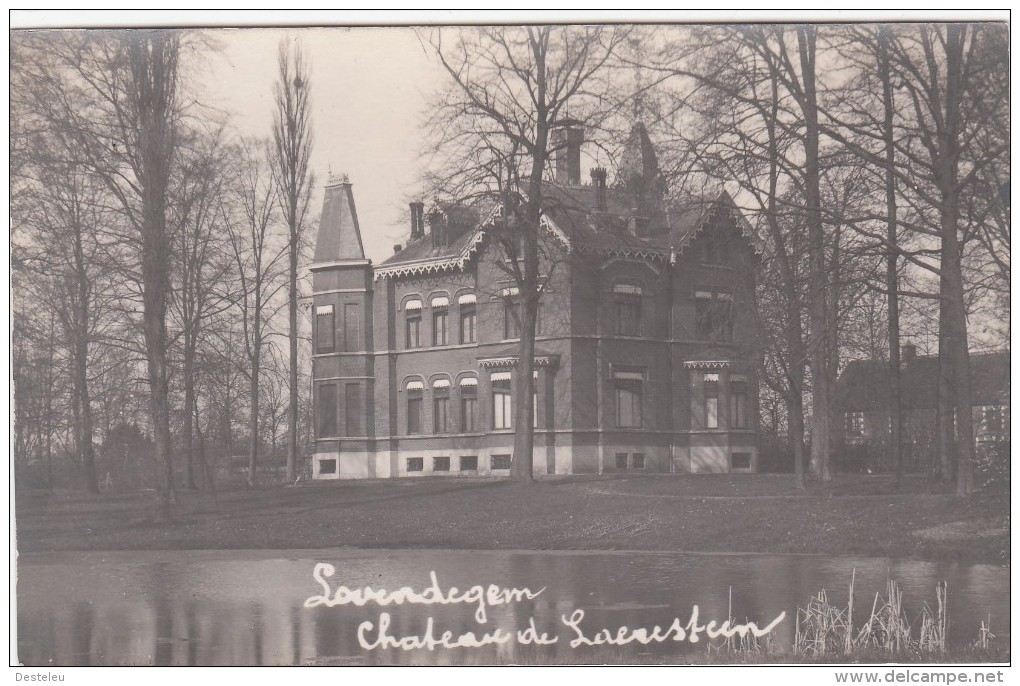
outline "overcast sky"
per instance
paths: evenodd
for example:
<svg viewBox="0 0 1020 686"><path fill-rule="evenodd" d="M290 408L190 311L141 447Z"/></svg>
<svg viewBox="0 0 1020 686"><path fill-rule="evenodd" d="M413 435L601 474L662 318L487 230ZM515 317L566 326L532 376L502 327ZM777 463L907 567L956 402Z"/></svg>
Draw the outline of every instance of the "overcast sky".
<svg viewBox="0 0 1020 686"><path fill-rule="evenodd" d="M199 76L202 101L232 113L237 131L244 135L270 136L273 110L273 85L277 77L277 52L280 39L299 40L310 61L314 136L312 167L317 177L312 212L317 219L321 205L322 189L330 166L335 173L347 173L351 179L367 257L378 263L392 253L392 246L407 234L402 215L405 196L418 190L423 103L441 79L436 66L412 28L219 29L210 31L222 48L208 57Z"/></svg>

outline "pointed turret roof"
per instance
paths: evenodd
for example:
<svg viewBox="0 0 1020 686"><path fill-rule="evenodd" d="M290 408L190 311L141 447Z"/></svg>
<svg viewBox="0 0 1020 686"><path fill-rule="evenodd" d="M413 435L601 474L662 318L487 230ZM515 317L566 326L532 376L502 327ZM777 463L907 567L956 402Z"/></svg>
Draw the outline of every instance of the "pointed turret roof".
<svg viewBox="0 0 1020 686"><path fill-rule="evenodd" d="M622 157L620 168L622 180L627 183L637 176L648 182L657 175L659 170L655 150L647 130L641 121L634 124L627 141Z"/></svg>
<svg viewBox="0 0 1020 686"><path fill-rule="evenodd" d="M354 260L365 260L365 255L352 190L352 186L346 174L337 176L331 175L325 189L316 245L314 261L320 263Z"/></svg>

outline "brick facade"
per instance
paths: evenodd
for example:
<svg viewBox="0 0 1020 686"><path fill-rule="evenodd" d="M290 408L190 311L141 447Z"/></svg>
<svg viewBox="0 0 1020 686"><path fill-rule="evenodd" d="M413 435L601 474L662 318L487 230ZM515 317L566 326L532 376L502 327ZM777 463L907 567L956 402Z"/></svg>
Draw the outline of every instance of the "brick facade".
<svg viewBox="0 0 1020 686"><path fill-rule="evenodd" d="M602 473L611 471L678 472L756 471L757 465L757 373L760 357L754 286L757 259L750 230L727 194L677 213L644 211L653 220L627 226L626 190L600 188L593 173L593 186L550 187L550 197L563 190L574 202L551 209L541 230L543 269L552 275L541 297L540 331L536 339L536 420L534 465L536 474ZM491 235L500 225L450 208L430 207L427 231L413 206L410 243L376 267L364 258L351 186L344 177L327 185L313 274L316 345L330 342L329 330L320 338L319 326L332 327L334 348L314 351L316 434L313 476L320 479L507 474L517 417L507 417L502 392L514 393L516 341L505 319L513 285L499 263L506 258Z"/></svg>

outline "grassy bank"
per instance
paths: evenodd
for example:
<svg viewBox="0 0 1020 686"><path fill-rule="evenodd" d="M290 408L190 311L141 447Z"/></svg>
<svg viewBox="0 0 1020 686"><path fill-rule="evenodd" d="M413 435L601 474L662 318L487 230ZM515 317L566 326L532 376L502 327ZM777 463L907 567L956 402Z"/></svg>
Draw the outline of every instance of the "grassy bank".
<svg viewBox="0 0 1020 686"><path fill-rule="evenodd" d="M963 500L936 491L926 482L914 479L895 491L886 477L840 477L829 488L811 487L805 494L792 490L789 476L769 475L656 476L549 478L528 486L495 479L415 479L320 483L294 487L238 488L213 493L180 491L173 522L156 526L149 521L150 492L89 495L73 492L19 493L16 502L19 551L211 549L286 549L339 547L388 548L662 550L887 556L1003 563L1008 558L1008 494L979 495Z"/></svg>

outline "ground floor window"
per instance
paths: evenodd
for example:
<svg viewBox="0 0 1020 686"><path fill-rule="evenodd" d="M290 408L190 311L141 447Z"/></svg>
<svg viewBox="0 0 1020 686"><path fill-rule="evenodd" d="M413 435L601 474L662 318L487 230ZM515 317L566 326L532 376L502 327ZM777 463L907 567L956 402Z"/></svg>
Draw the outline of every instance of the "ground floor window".
<svg viewBox="0 0 1020 686"><path fill-rule="evenodd" d="M645 469L645 458L644 454L639 453L635 453L632 457L632 465L633 469Z"/></svg>
<svg viewBox="0 0 1020 686"><path fill-rule="evenodd" d="M433 471L450 471L450 458L446 456L433 457Z"/></svg>
<svg viewBox="0 0 1020 686"><path fill-rule="evenodd" d="M615 458L615 468L618 470L626 470L628 466L628 453L616 453Z"/></svg>
<svg viewBox="0 0 1020 686"><path fill-rule="evenodd" d="M848 438L859 438L864 436L864 412L847 412L845 416L845 433Z"/></svg>
<svg viewBox="0 0 1020 686"><path fill-rule="evenodd" d="M337 405L336 384L329 383L318 385L317 426L317 437L333 436L337 436Z"/></svg>
<svg viewBox="0 0 1020 686"><path fill-rule="evenodd" d="M448 429L449 398L444 395L438 396L433 399L434 406L433 417L433 433L446 433Z"/></svg>
<svg viewBox="0 0 1020 686"><path fill-rule="evenodd" d="M512 460L511 455L492 455L491 462L491 468L494 470L509 470L511 467L511 462Z"/></svg>
<svg viewBox="0 0 1020 686"><path fill-rule="evenodd" d="M734 429L744 429L748 428L748 387L746 379L739 377L731 377L730 390L730 427Z"/></svg>
<svg viewBox="0 0 1020 686"><path fill-rule="evenodd" d="M477 424L477 390L475 386L465 386L461 385L461 431L465 433L475 432Z"/></svg>
<svg viewBox="0 0 1020 686"><path fill-rule="evenodd" d="M407 472L422 472L424 468L424 457L411 457L407 459Z"/></svg>
<svg viewBox="0 0 1020 686"><path fill-rule="evenodd" d="M512 402L511 379L509 373L499 373L491 376L493 404L493 429L512 429Z"/></svg>
<svg viewBox="0 0 1020 686"><path fill-rule="evenodd" d="M614 380L616 395L616 426L622 428L640 428L643 423L642 417L643 373L636 371L619 371L614 373Z"/></svg>
<svg viewBox="0 0 1020 686"><path fill-rule="evenodd" d="M319 461L319 474L337 474L337 459L325 459Z"/></svg>
<svg viewBox="0 0 1020 686"><path fill-rule="evenodd" d="M718 413L718 403L719 399L718 382L718 374L714 373L704 374L705 421L705 427L711 429L719 428Z"/></svg>
<svg viewBox="0 0 1020 686"><path fill-rule="evenodd" d="M750 470L752 463L752 457L750 453L738 453L736 452L731 454L731 468L734 470Z"/></svg>
<svg viewBox="0 0 1020 686"><path fill-rule="evenodd" d="M460 456L460 471L478 471L478 460L477 456Z"/></svg>

